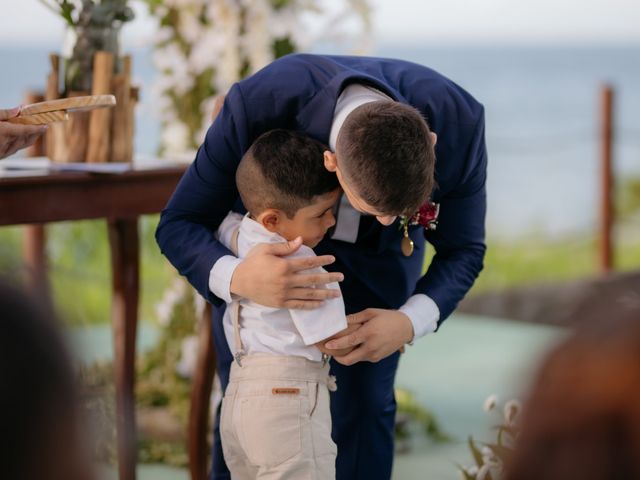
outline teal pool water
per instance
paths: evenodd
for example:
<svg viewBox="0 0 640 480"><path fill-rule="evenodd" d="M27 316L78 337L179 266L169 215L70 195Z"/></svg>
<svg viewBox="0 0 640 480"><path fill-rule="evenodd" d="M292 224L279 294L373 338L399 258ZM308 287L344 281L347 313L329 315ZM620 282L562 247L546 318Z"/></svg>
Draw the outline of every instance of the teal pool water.
<svg viewBox="0 0 640 480"><path fill-rule="evenodd" d="M417 439L409 453L396 455L393 478L397 480L418 479L433 479L452 480L460 478L455 464L471 464L471 458L465 445L469 434L480 440L493 440L492 426L499 423L499 417L483 412L484 399L495 393L502 401L521 396L543 354L565 335L564 330L554 327L525 324L468 315L453 315L439 332L417 341L402 357L397 379L397 386L410 390L422 404L434 412L443 429L453 437L452 443L435 444L424 439ZM84 327L70 332L70 339L80 359L87 362L111 358L111 330L106 326ZM142 480L188 480L188 471L155 465L139 465L138 478ZM159 332L157 328L142 324L138 337L138 348L141 352L155 343ZM118 478L111 469L101 469L102 477L109 480Z"/></svg>

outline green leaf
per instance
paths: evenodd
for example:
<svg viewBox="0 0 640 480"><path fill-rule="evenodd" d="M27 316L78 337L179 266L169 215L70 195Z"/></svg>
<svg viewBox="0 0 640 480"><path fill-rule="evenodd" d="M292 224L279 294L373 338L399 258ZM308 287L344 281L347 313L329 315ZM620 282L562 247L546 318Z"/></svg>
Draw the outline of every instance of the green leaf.
<svg viewBox="0 0 640 480"><path fill-rule="evenodd" d="M505 433L510 435L512 440L514 440L518 432L515 428L505 425L500 425L500 426L493 427L498 430L497 439L498 445L505 447L504 446L504 435Z"/></svg>
<svg viewBox="0 0 640 480"><path fill-rule="evenodd" d="M275 58L279 58L286 55L290 54L296 51L296 48L290 38L286 37L284 38L280 38L275 40L273 44L273 50Z"/></svg>
<svg viewBox="0 0 640 480"><path fill-rule="evenodd" d="M475 443L472 436L468 436L468 444L474 459L478 467L480 467L484 464L481 452L480 451L475 444Z"/></svg>
<svg viewBox="0 0 640 480"><path fill-rule="evenodd" d="M457 463L456 464L457 468L459 469L463 476L465 480L475 480L475 477L471 475L468 473L466 468L465 468L461 465Z"/></svg>

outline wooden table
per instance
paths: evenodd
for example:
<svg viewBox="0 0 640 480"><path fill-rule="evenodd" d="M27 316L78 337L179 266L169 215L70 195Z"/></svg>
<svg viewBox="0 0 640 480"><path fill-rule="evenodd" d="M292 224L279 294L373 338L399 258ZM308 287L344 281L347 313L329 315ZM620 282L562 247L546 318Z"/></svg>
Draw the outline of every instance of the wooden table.
<svg viewBox="0 0 640 480"><path fill-rule="evenodd" d="M114 339L114 369L115 375L117 444L119 464L119 479L124 480L134 480L136 464L136 437L134 401L134 381L135 345L138 315L139 285L139 241L137 220L140 215L157 213L163 209L185 170L184 165L167 162L166 166L158 166L157 161L153 167L136 166L134 170L119 174L65 173L32 172L22 173L17 176L0 176L0 226L27 224L41 224L49 222L105 218L108 224L112 271L112 324Z"/></svg>

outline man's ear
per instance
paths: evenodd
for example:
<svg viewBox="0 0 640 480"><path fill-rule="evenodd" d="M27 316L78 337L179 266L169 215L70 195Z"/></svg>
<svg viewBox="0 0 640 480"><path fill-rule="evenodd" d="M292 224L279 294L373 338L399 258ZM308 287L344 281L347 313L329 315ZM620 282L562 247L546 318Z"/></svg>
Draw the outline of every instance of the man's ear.
<svg viewBox="0 0 640 480"><path fill-rule="evenodd" d="M258 217L257 221L263 225L268 231L272 232L276 232L279 225L280 225L282 212L278 210L274 209L267 209Z"/></svg>
<svg viewBox="0 0 640 480"><path fill-rule="evenodd" d="M333 152L326 150L328 151L324 151L324 165L326 169L330 172L336 172L337 168L337 160L336 156Z"/></svg>
<svg viewBox="0 0 640 480"><path fill-rule="evenodd" d="M433 146L435 146L437 142L437 135L436 133L431 131L429 134L431 138Z"/></svg>

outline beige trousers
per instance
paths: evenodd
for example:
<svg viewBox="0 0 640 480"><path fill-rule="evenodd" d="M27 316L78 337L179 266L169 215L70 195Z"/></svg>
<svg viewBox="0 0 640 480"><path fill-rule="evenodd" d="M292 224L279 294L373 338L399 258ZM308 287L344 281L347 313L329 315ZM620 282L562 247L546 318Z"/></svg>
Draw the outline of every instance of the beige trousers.
<svg viewBox="0 0 640 480"><path fill-rule="evenodd" d="M335 479L335 464L337 449L331 438L331 419L329 405L329 389L335 390L335 380L329 376L329 365L325 362L315 362L299 357L267 355L250 355L241 357L241 366L234 362L231 367L230 380L222 404L220 431L224 456L233 480L331 480Z"/></svg>

